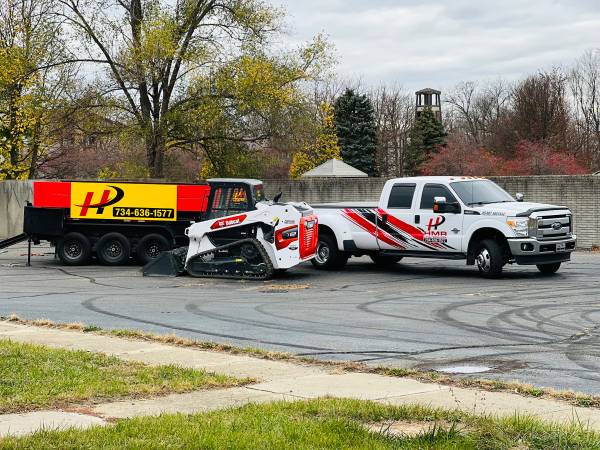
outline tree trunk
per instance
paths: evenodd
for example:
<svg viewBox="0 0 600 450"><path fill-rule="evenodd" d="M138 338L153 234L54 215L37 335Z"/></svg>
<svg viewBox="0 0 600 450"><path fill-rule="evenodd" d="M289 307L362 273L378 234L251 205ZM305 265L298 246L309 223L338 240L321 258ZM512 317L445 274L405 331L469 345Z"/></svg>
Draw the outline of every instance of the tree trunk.
<svg viewBox="0 0 600 450"><path fill-rule="evenodd" d="M18 139L20 139L17 129L19 108L17 102L20 95L20 90L17 86L11 93L9 99L9 124L8 129L9 136L8 140L9 146L9 168L6 172L6 179L16 179L16 172L19 161L19 152Z"/></svg>
<svg viewBox="0 0 600 450"><path fill-rule="evenodd" d="M151 178L164 178L164 164L165 140L160 129L152 129L147 132L146 145L147 163Z"/></svg>

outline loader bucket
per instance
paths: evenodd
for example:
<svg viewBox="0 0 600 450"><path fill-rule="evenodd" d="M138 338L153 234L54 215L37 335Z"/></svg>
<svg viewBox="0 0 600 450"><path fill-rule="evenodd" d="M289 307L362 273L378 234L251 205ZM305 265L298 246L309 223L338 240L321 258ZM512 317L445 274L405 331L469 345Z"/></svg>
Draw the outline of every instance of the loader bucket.
<svg viewBox="0 0 600 450"><path fill-rule="evenodd" d="M182 247L169 251L163 252L154 260L145 265L142 270L144 276L176 277L185 274L185 263L187 252L187 247Z"/></svg>

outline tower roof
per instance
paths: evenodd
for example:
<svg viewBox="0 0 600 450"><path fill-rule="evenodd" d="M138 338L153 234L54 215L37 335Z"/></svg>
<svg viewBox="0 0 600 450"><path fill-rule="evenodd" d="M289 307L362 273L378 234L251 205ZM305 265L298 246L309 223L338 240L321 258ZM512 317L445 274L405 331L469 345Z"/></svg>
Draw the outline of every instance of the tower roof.
<svg viewBox="0 0 600 450"><path fill-rule="evenodd" d="M415 94L441 94L441 91L436 90L431 88L426 88L415 92Z"/></svg>

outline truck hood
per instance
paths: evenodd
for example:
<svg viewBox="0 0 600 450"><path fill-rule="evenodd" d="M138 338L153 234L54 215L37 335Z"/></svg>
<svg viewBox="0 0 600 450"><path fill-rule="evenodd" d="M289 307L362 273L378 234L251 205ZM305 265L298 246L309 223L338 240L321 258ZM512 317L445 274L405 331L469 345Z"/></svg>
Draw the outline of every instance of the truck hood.
<svg viewBox="0 0 600 450"><path fill-rule="evenodd" d="M533 212L537 211L564 210L568 210L568 207L547 204L528 202L518 202L499 203L495 203L478 206L469 207L469 209L479 212L482 215L505 216L527 216Z"/></svg>

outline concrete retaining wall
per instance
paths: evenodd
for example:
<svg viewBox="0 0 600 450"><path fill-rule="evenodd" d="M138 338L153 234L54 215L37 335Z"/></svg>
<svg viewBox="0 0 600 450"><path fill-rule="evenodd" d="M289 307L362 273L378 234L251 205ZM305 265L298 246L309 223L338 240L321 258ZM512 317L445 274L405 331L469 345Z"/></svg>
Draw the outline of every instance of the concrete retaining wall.
<svg viewBox="0 0 600 450"><path fill-rule="evenodd" d="M594 176L531 176L529 177L495 177L491 178L512 194L522 192L527 200L567 206L573 211L576 231L578 236L578 244L582 248L600 247L600 177ZM349 201L376 201L386 180L377 178L348 178L342 179L326 178L297 180L265 180L265 192L270 199L279 191L283 192L283 199L290 201L305 201L309 203ZM32 199L32 183L25 181L1 181L0 186L0 239L19 234L22 229L22 213L25 202Z"/></svg>
<svg viewBox="0 0 600 450"><path fill-rule="evenodd" d="M32 183L28 181L0 181L0 240L17 235L23 232L23 209L27 201L33 201L33 196Z"/></svg>

